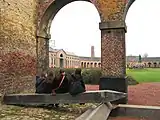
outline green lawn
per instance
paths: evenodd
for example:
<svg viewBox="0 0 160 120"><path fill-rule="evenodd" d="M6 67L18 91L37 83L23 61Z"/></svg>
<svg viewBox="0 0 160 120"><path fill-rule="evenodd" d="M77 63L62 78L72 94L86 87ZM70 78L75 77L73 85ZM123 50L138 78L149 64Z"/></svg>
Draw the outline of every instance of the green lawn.
<svg viewBox="0 0 160 120"><path fill-rule="evenodd" d="M129 69L131 70L127 69L127 75L131 76L137 81L141 83L144 82L160 82L160 69L158 68L153 69L155 68L151 69L153 68L151 68L147 68L149 69Z"/></svg>

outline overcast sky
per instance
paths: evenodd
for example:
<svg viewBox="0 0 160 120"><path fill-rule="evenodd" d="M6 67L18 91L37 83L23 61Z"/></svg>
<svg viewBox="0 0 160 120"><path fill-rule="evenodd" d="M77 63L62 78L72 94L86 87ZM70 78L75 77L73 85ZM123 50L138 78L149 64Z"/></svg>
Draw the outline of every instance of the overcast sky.
<svg viewBox="0 0 160 120"><path fill-rule="evenodd" d="M51 39L56 41L55 42L55 47L53 48L68 50L66 51L73 52L80 56L90 56L91 52L90 52L91 45L95 46L95 54L97 57L101 56L101 33L99 29L99 24L100 20L99 13L92 3L77 1L79 2L74 2L67 5L60 10L57 14L52 22L51 31ZM160 57L160 4L160 0L136 0L136 1L131 7L128 12L126 20L127 27L128 31L126 34L126 55L139 55L139 54L143 55L144 53L148 53L149 56L154 57ZM49 44L53 47L53 43Z"/></svg>

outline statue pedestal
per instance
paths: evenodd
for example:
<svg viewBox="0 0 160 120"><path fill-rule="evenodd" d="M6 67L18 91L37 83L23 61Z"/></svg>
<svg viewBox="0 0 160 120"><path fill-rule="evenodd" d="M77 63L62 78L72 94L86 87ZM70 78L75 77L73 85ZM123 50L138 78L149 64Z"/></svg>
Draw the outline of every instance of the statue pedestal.
<svg viewBox="0 0 160 120"><path fill-rule="evenodd" d="M128 93L127 90L128 92L128 84L126 79L124 78L119 78L113 77L115 78L105 77L101 77L100 79L99 86L99 90L112 90L121 92ZM115 101L111 102L113 104L126 104L128 101L128 97Z"/></svg>

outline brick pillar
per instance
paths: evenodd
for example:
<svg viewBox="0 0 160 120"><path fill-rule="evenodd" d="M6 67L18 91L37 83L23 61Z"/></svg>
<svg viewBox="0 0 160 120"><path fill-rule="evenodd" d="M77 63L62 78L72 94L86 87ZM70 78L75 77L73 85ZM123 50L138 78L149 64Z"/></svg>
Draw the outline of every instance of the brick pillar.
<svg viewBox="0 0 160 120"><path fill-rule="evenodd" d="M126 72L126 68L125 63L126 59L125 54L125 35L126 29L125 22L123 21L110 21L108 22L104 22L100 23L101 37L101 60L102 76L100 80L100 89L106 89L118 91L127 93L127 86L125 78ZM128 101L125 99L122 100L117 102L120 103L125 103Z"/></svg>
<svg viewBox="0 0 160 120"><path fill-rule="evenodd" d="M36 48L37 52L36 50L37 54L37 75L39 75L43 72L47 72L47 71L49 67L49 42L50 36L45 37L39 36L37 36L37 44Z"/></svg>

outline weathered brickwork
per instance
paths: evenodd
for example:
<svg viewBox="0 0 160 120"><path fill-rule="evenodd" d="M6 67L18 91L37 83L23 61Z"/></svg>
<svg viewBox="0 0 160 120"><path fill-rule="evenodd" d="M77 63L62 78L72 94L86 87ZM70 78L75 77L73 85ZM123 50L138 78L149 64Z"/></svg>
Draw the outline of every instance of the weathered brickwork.
<svg viewBox="0 0 160 120"><path fill-rule="evenodd" d="M38 7L38 23L37 23L39 27L39 24L43 15L50 4L56 0L39 0Z"/></svg>
<svg viewBox="0 0 160 120"><path fill-rule="evenodd" d="M0 74L0 79L4 81L2 83L1 81L0 88L0 93L13 93L28 92L33 92L35 91L34 87L35 83L35 77L29 76L19 77L21 76L12 76L7 74L3 75L5 74ZM9 76L10 76L10 78L8 77Z"/></svg>
<svg viewBox="0 0 160 120"><path fill-rule="evenodd" d="M123 15L126 4L128 0L83 0L85 1L89 1L95 5L95 6L98 10L100 14L101 18L102 21L111 20L122 20ZM55 1L56 0L41 0L39 1L38 12L38 20L39 18L38 26L39 24L39 23L46 10L49 6L49 5Z"/></svg>
<svg viewBox="0 0 160 120"><path fill-rule="evenodd" d="M101 18L101 22L104 22L112 20L121 20L123 19L123 15L126 3L126 0L95 0L95 1L94 3L100 14Z"/></svg>
<svg viewBox="0 0 160 120"><path fill-rule="evenodd" d="M39 75L43 72L46 72L49 65L49 61L50 60L46 61L47 57L49 60L49 49L46 47L49 46L49 42L47 39L39 38L38 37L37 48L38 48L37 51L37 55L41 57L38 57L37 60L38 63L37 66L38 71L37 75L38 73ZM46 45L47 43L48 45Z"/></svg>
<svg viewBox="0 0 160 120"><path fill-rule="evenodd" d="M116 30L103 30L102 33L102 37L101 46L102 44L101 51L102 56L101 59L101 66L103 74L103 76L112 77L124 77L125 73L125 58L126 60L125 53L125 31L123 29L120 29Z"/></svg>
<svg viewBox="0 0 160 120"><path fill-rule="evenodd" d="M0 56L0 70L1 76L5 76L5 78L1 79L0 80L1 87L0 88L2 88L6 90L6 92L11 92L11 88L13 93L22 90L23 88L25 89L30 88L25 85L29 82L30 77L27 79L17 79L18 76L23 76L20 78L24 78L24 76L29 76L35 75L35 71L36 51L36 34L37 12L37 1L35 0L1 0L0 3ZM29 58L28 61L22 59ZM28 64L32 63L32 65ZM30 67L30 69L27 68ZM30 86L32 86L31 83Z"/></svg>
<svg viewBox="0 0 160 120"><path fill-rule="evenodd" d="M123 29L119 29L117 30L101 30L101 52L101 65L103 76L108 77L125 77L125 32ZM107 22L118 21L122 21L123 19L126 2L125 0L108 0L110 1L104 0L99 0L95 2L95 6L96 5L101 16L101 22Z"/></svg>

